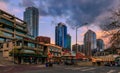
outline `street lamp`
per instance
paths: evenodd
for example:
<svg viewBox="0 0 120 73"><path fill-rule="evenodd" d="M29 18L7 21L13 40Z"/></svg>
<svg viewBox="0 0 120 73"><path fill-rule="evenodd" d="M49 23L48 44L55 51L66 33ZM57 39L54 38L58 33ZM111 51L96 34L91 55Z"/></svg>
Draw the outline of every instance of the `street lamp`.
<svg viewBox="0 0 120 73"><path fill-rule="evenodd" d="M78 49L77 40L77 32L78 28L82 27L81 26L77 26L79 27L76 27L76 46L77 52L75 53L78 53ZM84 25L87 25L89 23L84 23Z"/></svg>
<svg viewBox="0 0 120 73"><path fill-rule="evenodd" d="M77 26L76 29L76 54L78 52L77 43Z"/></svg>

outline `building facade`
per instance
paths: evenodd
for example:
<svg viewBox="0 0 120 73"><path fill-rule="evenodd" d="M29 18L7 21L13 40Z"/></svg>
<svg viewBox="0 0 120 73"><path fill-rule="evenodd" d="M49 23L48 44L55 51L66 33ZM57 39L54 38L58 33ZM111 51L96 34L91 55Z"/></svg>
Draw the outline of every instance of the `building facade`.
<svg viewBox="0 0 120 73"><path fill-rule="evenodd" d="M72 51L76 53L79 52L80 46L79 44L75 44L73 45L72 46Z"/></svg>
<svg viewBox="0 0 120 73"><path fill-rule="evenodd" d="M60 63L61 62L62 52L62 47L56 46L58 45L50 44L46 44L48 51L47 53L48 57L47 56L49 62L50 60L54 63Z"/></svg>
<svg viewBox="0 0 120 73"><path fill-rule="evenodd" d="M58 61L58 58L60 62L62 48L58 46L54 45L41 43L35 40L36 39L31 39L31 36L28 36L27 33L27 27L26 23L22 20L4 11L0 10L0 56L7 60L12 61L19 64L37 64L44 63L46 62L49 55L48 54L50 51L52 55L53 53L53 59L55 59L55 61Z"/></svg>
<svg viewBox="0 0 120 73"><path fill-rule="evenodd" d="M66 45L67 43L67 48L65 48L69 51L71 51L71 37L68 33L67 35L67 41Z"/></svg>
<svg viewBox="0 0 120 73"><path fill-rule="evenodd" d="M39 12L37 8L33 7L30 7L26 8L26 9L24 13L24 22L25 20L27 24L28 34L34 37L34 38L37 37L39 32L38 33L39 29L38 30L39 26Z"/></svg>
<svg viewBox="0 0 120 73"><path fill-rule="evenodd" d="M34 63L38 63L37 62L42 60L40 59L44 57L41 56L45 54L43 54L44 50L43 51L44 47L40 47L43 46L38 43L40 42L34 41L36 40L29 38L31 37L26 34L28 33L26 29L27 29L27 25L26 22L25 22L22 20L2 10L0 10L0 47L1 45L0 50L1 52L0 53L1 53L3 58L9 60L14 60L14 62L19 63L30 63L30 60L34 61Z"/></svg>
<svg viewBox="0 0 120 73"><path fill-rule="evenodd" d="M49 45L51 41L50 37L42 36L38 36L37 38L36 36L36 41L41 42L39 43L44 43L48 44L49 42Z"/></svg>
<svg viewBox="0 0 120 73"><path fill-rule="evenodd" d="M4 58L5 58L9 57L9 53L13 48L14 47L10 44L15 44L16 39L19 39L20 40L26 37L27 32L26 28L27 30L27 26L26 23L22 20L6 12L2 10L0 10L0 43L1 47L0 47ZM4 43L9 43L5 45L4 44Z"/></svg>
<svg viewBox="0 0 120 73"><path fill-rule="evenodd" d="M97 46L96 37L96 33L91 30L89 30L85 33L84 37L84 41L85 49L85 55L88 56L92 56L92 51L96 50Z"/></svg>
<svg viewBox="0 0 120 73"><path fill-rule="evenodd" d="M97 39L97 51L103 51L104 49L104 41L101 39Z"/></svg>
<svg viewBox="0 0 120 73"><path fill-rule="evenodd" d="M58 23L58 24L55 28L55 44L61 47L66 48L67 48L66 41L67 43L67 27L62 23Z"/></svg>
<svg viewBox="0 0 120 73"><path fill-rule="evenodd" d="M84 48L85 50L84 45L80 45L79 49L78 50L79 52L84 53L85 53L84 50Z"/></svg>

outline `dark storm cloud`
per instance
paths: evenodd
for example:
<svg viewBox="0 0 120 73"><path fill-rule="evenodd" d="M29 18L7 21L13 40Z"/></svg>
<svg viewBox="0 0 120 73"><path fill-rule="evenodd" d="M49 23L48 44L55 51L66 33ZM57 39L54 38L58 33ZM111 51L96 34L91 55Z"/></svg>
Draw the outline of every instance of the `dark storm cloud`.
<svg viewBox="0 0 120 73"><path fill-rule="evenodd" d="M105 11L109 9L109 7L113 2L115 0L22 0L22 3L20 5L25 7L32 6L37 6L35 7L39 8L40 14L41 16L45 16L50 15L48 16L58 17L62 16L67 17L66 20L66 21L69 25L73 27L76 26L84 26L86 22L87 23L88 22L89 24L93 22L97 16L98 16ZM39 5L36 5L37 4Z"/></svg>
<svg viewBox="0 0 120 73"><path fill-rule="evenodd" d="M22 0L21 4L20 2L19 4L20 8L21 6L24 7L35 6L35 4L33 0Z"/></svg>

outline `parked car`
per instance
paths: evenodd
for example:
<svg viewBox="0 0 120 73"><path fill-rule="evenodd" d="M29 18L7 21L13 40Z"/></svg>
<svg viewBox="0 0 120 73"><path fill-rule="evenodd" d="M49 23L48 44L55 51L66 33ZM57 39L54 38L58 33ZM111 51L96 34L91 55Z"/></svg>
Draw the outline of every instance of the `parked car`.
<svg viewBox="0 0 120 73"><path fill-rule="evenodd" d="M67 60L63 63L66 65L73 65L75 63L71 60Z"/></svg>
<svg viewBox="0 0 120 73"><path fill-rule="evenodd" d="M120 57L117 57L115 60L116 66L120 66Z"/></svg>
<svg viewBox="0 0 120 73"><path fill-rule="evenodd" d="M115 62L108 62L103 65L107 66L115 66Z"/></svg>

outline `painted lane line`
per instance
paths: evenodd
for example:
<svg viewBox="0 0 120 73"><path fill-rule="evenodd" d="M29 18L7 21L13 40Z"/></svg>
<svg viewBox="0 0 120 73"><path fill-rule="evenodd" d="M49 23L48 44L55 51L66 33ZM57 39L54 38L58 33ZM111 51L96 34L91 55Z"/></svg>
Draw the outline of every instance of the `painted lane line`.
<svg viewBox="0 0 120 73"><path fill-rule="evenodd" d="M106 73L112 73L116 71L117 70L110 70L110 71Z"/></svg>
<svg viewBox="0 0 120 73"><path fill-rule="evenodd" d="M90 68L81 70L82 71L88 71L96 69L97 68Z"/></svg>
<svg viewBox="0 0 120 73"><path fill-rule="evenodd" d="M74 68L71 70L79 70L84 69L89 67L81 67L79 68Z"/></svg>
<svg viewBox="0 0 120 73"><path fill-rule="evenodd" d="M77 68L64 68L66 69L77 70L84 69L85 68L89 68L87 67L81 67Z"/></svg>

